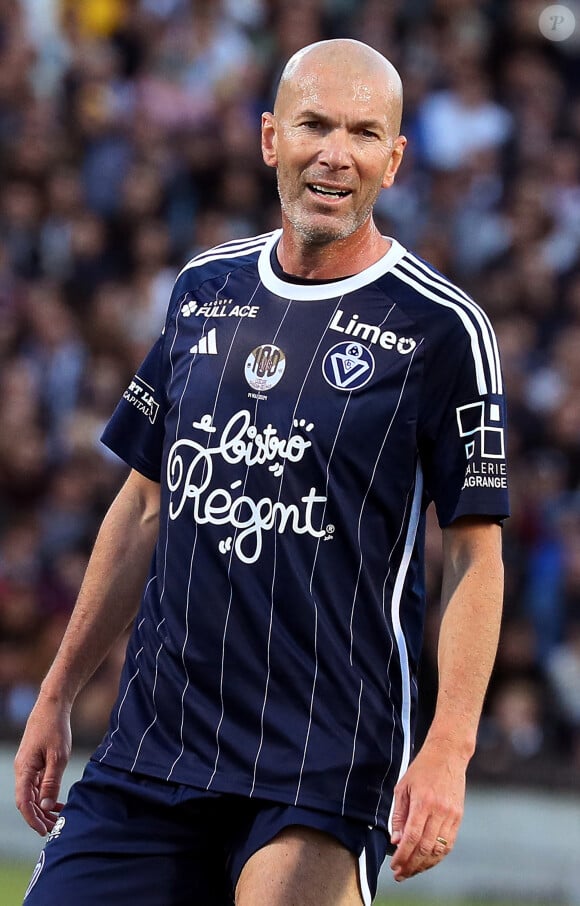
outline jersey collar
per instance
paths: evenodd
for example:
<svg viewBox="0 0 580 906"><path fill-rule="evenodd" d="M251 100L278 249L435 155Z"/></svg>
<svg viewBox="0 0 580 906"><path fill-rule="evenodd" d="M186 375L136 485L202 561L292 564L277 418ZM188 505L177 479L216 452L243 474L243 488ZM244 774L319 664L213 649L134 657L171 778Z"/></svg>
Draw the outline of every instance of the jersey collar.
<svg viewBox="0 0 580 906"><path fill-rule="evenodd" d="M275 274L271 266L270 257L272 249L282 234L282 229L274 231L262 249L258 261L258 269L260 278L264 286L270 291L283 298L306 301L321 300L339 297L355 291L375 281L391 269L405 254L406 250L398 241L389 237L391 245L388 251L375 263L357 274L331 282L306 284L299 284L285 281Z"/></svg>

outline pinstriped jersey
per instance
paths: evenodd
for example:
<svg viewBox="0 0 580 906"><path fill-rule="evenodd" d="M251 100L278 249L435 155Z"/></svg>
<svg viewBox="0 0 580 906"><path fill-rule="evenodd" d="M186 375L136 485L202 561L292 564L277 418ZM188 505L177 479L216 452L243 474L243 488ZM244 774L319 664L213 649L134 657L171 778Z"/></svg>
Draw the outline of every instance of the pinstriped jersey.
<svg viewBox="0 0 580 906"><path fill-rule="evenodd" d="M496 339L486 315L466 294L395 241L380 260L359 274L332 282L297 283L287 279L274 260L279 232L224 244L191 260L176 281L163 333L129 385L105 431L103 441L137 471L160 483L162 503L159 536L140 610L128 646L119 694L106 736L93 757L114 766L203 788L319 808L387 827L394 786L412 758L417 691L416 680L424 617L423 536L425 509L433 501L442 527L466 513L502 518L508 514L503 387Z"/></svg>

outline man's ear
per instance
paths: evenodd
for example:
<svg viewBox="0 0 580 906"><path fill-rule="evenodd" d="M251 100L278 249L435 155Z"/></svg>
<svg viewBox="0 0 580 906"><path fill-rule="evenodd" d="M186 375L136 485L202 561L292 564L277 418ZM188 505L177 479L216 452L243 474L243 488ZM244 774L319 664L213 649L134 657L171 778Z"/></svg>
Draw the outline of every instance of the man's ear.
<svg viewBox="0 0 580 906"><path fill-rule="evenodd" d="M397 172L402 161L407 141L406 136L399 135L394 142L390 158L382 183L382 188L390 188L394 183Z"/></svg>
<svg viewBox="0 0 580 906"><path fill-rule="evenodd" d="M261 125L261 144L263 160L268 167L277 167L276 132L276 123L274 114L266 112L262 114Z"/></svg>

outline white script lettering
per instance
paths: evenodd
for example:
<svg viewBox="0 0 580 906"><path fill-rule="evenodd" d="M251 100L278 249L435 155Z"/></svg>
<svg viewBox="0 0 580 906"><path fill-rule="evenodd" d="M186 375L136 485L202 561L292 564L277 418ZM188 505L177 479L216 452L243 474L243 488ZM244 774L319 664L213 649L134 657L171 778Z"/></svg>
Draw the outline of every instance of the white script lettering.
<svg viewBox="0 0 580 906"><path fill-rule="evenodd" d="M181 514L188 499L193 501L193 516L196 524L231 525L236 531L233 547L238 558L246 563L254 563L262 552L263 532L275 529L282 534L287 528L295 533L320 538L325 534L324 528L316 529L314 522L316 504L324 505L327 498L318 494L313 486L298 502L288 504L266 497L256 500L247 495L231 494L243 486L240 480L235 481L227 488L212 488L213 464L216 456L231 464L245 463L249 467L271 463L268 467L275 475L281 474L283 462L299 462L312 443L300 434L292 435L286 439L279 437L276 428L269 424L260 432L252 423L249 410L241 410L229 420L215 446L204 446L191 439L176 440L170 451L167 464L167 482L172 495L168 515L175 521ZM196 425L205 429L211 424L211 416L205 415Z"/></svg>

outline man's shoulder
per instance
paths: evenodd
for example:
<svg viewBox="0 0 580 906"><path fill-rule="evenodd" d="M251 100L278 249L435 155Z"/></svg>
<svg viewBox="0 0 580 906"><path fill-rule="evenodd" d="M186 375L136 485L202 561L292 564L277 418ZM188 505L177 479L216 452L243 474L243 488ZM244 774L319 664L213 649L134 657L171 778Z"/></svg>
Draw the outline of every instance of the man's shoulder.
<svg viewBox="0 0 580 906"><path fill-rule="evenodd" d="M425 348L433 352L432 360L438 369L461 361L464 355L473 359L479 392L485 393L490 390L494 393L502 392L502 382L498 347L493 328L487 313L470 295L431 264L407 249L389 273L398 281L396 288L390 287L397 303L420 328L428 342Z"/></svg>
<svg viewBox="0 0 580 906"><path fill-rule="evenodd" d="M485 322L489 329L489 320L483 309L467 291L439 270L431 263L410 250L405 249L404 253L398 260L388 274L397 281L397 295L399 303L411 314L418 316L423 315L427 317L432 316L438 321L458 321L467 330L472 322L479 323Z"/></svg>
<svg viewBox="0 0 580 906"><path fill-rule="evenodd" d="M195 282L200 276L203 281L210 276L229 271L234 267L241 267L249 262L256 261L264 248L272 239L274 231L250 237L232 240L218 245L197 254L187 262L178 275L176 283L184 278L192 278Z"/></svg>

